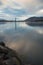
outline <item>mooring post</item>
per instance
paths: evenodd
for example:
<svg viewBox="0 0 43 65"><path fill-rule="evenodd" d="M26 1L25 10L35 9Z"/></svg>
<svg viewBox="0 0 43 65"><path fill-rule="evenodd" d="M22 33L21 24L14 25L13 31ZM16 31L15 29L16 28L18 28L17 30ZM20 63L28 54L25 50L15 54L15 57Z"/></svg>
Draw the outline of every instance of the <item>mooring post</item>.
<svg viewBox="0 0 43 65"><path fill-rule="evenodd" d="M15 31L16 29L16 17L15 19Z"/></svg>

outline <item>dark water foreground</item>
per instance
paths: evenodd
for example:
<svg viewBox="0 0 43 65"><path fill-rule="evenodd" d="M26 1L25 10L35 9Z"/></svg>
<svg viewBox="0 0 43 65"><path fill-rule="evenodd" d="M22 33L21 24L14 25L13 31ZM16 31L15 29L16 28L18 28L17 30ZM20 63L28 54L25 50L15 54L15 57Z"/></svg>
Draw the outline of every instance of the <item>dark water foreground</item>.
<svg viewBox="0 0 43 65"><path fill-rule="evenodd" d="M8 47L12 49L17 51L17 52L20 56L22 60L25 64L29 64L29 63L37 65L43 65L43 27L38 26L36 27L32 27L27 25L23 22L16 23L16 24L17 25L15 30L15 23L14 22L12 23L8 22L10 23L1 24L0 27L0 41L4 41Z"/></svg>
<svg viewBox="0 0 43 65"><path fill-rule="evenodd" d="M6 44L4 42L0 42L0 65L23 65L21 60L19 56L16 52L17 51L15 51L11 49L4 45Z"/></svg>

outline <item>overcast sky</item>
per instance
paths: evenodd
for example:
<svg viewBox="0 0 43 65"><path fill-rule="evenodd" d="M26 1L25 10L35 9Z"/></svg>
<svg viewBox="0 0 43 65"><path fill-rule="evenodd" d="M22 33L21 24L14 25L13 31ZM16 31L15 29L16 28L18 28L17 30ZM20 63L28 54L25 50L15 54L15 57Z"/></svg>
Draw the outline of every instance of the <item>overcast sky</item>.
<svg viewBox="0 0 43 65"><path fill-rule="evenodd" d="M0 0L0 19L3 19L1 18L6 19L10 19L8 20L12 19L11 20L13 19L14 20L16 16L18 20L19 19L22 19L23 20L29 17L34 16L43 16L43 0Z"/></svg>

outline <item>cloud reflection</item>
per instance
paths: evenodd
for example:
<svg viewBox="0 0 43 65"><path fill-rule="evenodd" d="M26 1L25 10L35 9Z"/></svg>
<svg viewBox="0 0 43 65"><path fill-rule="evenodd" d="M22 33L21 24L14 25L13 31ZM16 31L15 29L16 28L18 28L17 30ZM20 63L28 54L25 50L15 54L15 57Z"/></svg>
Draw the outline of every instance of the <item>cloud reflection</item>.
<svg viewBox="0 0 43 65"><path fill-rule="evenodd" d="M0 40L3 40L6 44L6 45L15 50L21 55L24 62L27 63L30 61L32 63L38 65L36 64L41 65L43 65L43 61L42 63L43 59L43 36L42 31L43 33L43 27L29 27L31 26L25 27L26 26L22 27L20 27L16 28L19 29L15 31L13 26L13 29L11 25L11 29L9 28L10 29L5 29L2 34L0 31ZM6 26L6 28L7 28L7 27ZM40 33L40 31L41 31L41 32Z"/></svg>

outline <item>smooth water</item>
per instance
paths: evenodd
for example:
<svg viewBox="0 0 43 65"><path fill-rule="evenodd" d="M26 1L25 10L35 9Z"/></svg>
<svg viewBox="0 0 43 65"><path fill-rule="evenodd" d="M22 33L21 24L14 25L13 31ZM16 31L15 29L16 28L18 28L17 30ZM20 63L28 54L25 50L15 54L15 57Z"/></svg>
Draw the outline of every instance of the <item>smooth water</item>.
<svg viewBox="0 0 43 65"><path fill-rule="evenodd" d="M24 22L16 22L16 27L14 22L8 22L4 24L0 24L0 41L4 41L6 44L6 45L15 50L21 55L24 62L27 63L32 63L38 65L43 65L43 27L37 26L39 27L34 27L33 25L33 27L28 25Z"/></svg>

